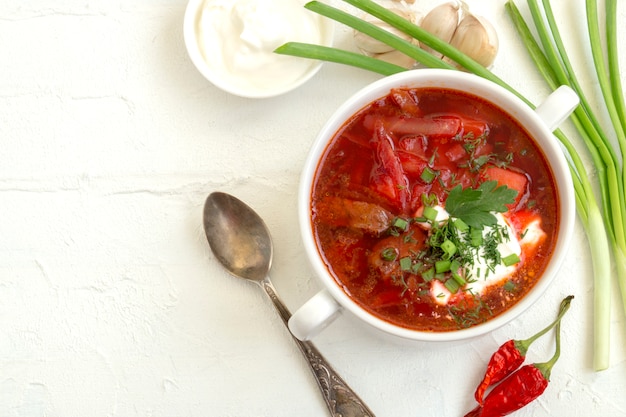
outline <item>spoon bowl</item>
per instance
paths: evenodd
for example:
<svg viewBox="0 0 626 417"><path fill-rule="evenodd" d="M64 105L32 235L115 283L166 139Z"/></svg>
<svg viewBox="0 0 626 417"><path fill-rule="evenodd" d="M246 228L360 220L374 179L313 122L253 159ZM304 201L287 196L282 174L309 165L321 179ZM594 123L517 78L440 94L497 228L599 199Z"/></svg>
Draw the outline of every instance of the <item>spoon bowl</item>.
<svg viewBox="0 0 626 417"><path fill-rule="evenodd" d="M229 272L237 277L255 281L261 281L268 275L271 265L273 254L273 246L269 230L264 222L257 213L248 206L227 193L215 192L206 200L203 213L204 229L211 249L219 261Z"/></svg>
<svg viewBox="0 0 626 417"><path fill-rule="evenodd" d="M210 248L219 262L234 276L254 282L262 287L271 300L286 327L291 314L279 298L271 282L268 274L272 264L273 246L269 230L259 215L250 207L234 196L221 192L213 192L206 199L203 212L203 225ZM323 396L332 417L375 417L372 412L334 370L311 342L301 341L291 336L305 357Z"/></svg>

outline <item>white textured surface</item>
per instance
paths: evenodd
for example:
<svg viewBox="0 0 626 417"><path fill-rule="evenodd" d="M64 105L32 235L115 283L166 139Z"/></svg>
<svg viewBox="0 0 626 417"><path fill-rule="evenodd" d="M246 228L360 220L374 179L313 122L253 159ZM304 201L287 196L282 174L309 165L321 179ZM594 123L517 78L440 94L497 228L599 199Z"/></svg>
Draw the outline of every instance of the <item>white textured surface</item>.
<svg viewBox="0 0 626 417"><path fill-rule="evenodd" d="M266 219L276 244L272 279L286 304L293 310L320 288L303 255L296 226L296 191L300 167L313 137L331 112L352 93L377 77L373 73L327 64L313 80L289 95L258 101L232 97L205 82L188 60L181 36L185 2L168 0L106 1L4 1L0 6L0 150L0 416L52 417L213 416L324 416L326 411L313 379L269 301L257 287L226 275L210 253L201 228L201 209L205 196L214 189L230 192L246 201ZM460 416L473 407L472 391L491 353L508 338L526 338L553 317L561 298L571 293L577 296L563 326L564 350L545 395L516 416L626 416L626 322L617 301L614 306L611 369L597 374L591 370L592 278L584 233L579 224L568 259L554 285L527 314L504 328L466 344L398 346L383 342L343 316L316 340L317 347L379 416ZM546 96L546 90L529 63L513 33L500 0L469 0L470 4L492 18L501 36L502 49L493 71L536 101ZM541 362L552 355L553 344L548 336L532 347L528 360ZM349 46L350 31L337 27L337 44ZM561 17L575 20L581 4L567 6ZM571 31L571 42L585 35L577 29Z"/></svg>

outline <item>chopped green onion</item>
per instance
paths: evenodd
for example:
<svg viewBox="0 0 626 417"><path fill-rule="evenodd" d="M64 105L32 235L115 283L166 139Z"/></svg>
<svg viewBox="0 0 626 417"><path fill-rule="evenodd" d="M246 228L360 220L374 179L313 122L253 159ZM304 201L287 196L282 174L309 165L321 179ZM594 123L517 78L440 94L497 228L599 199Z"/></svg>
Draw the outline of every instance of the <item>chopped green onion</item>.
<svg viewBox="0 0 626 417"><path fill-rule="evenodd" d="M440 248L443 250L444 254L444 258L448 259L452 257L457 251L457 247L456 246L451 240L447 239L441 244Z"/></svg>
<svg viewBox="0 0 626 417"><path fill-rule="evenodd" d="M464 277L459 274L459 270L461 269L461 265L459 261L454 259L451 263L450 268L451 274L453 279L461 286L463 286L467 284L467 282Z"/></svg>
<svg viewBox="0 0 626 417"><path fill-rule="evenodd" d="M483 241L483 237L482 230L473 228L471 228L470 231L470 245L474 247L479 247L482 245Z"/></svg>
<svg viewBox="0 0 626 417"><path fill-rule="evenodd" d="M420 177L422 181L423 181L428 184L432 183L437 176L438 174L437 172L428 167L425 167Z"/></svg>
<svg viewBox="0 0 626 417"><path fill-rule="evenodd" d="M438 211L434 208L429 206L425 206L423 212L423 217L429 221L433 222L437 219Z"/></svg>
<svg viewBox="0 0 626 417"><path fill-rule="evenodd" d="M381 251L381 259L388 262L393 261L397 258L397 251L396 249L392 247L388 247Z"/></svg>
<svg viewBox="0 0 626 417"><path fill-rule="evenodd" d="M425 271L421 274L422 278L425 282L428 282L435 278L435 271L434 267L432 267Z"/></svg>
<svg viewBox="0 0 626 417"><path fill-rule="evenodd" d="M441 273L450 271L451 261L449 260L440 260L435 262L435 270L437 273Z"/></svg>
<svg viewBox="0 0 626 417"><path fill-rule="evenodd" d="M456 272L452 272L452 278L460 285L458 286L463 286L467 284L467 282L461 275Z"/></svg>
<svg viewBox="0 0 626 417"><path fill-rule="evenodd" d="M444 285L451 293L456 294L459 290L461 286L460 285L455 279L448 279L444 284Z"/></svg>
<svg viewBox="0 0 626 417"><path fill-rule="evenodd" d="M399 260L401 270L407 272L407 271L411 271L412 262L411 258L407 256L408 257L404 257Z"/></svg>
<svg viewBox="0 0 626 417"><path fill-rule="evenodd" d="M438 197L434 194L427 194L423 193L421 197L424 206L431 206L431 207L439 204Z"/></svg>
<svg viewBox="0 0 626 417"><path fill-rule="evenodd" d="M506 267L511 266L520 262L520 259L518 255L514 253L502 258L502 262Z"/></svg>
<svg viewBox="0 0 626 417"><path fill-rule="evenodd" d="M454 259L456 260L452 260L450 265L450 269L453 273L458 272L458 271L461 267L461 265L458 259Z"/></svg>
<svg viewBox="0 0 626 417"><path fill-rule="evenodd" d="M398 217L396 218L395 218L392 224L393 226L394 227L403 231L405 231L407 228L409 223L405 219Z"/></svg>
<svg viewBox="0 0 626 417"><path fill-rule="evenodd" d="M462 232L467 232L469 229L469 227L465 222L458 218L454 218L456 219L453 219L453 223L457 230L461 231Z"/></svg>
<svg viewBox="0 0 626 417"><path fill-rule="evenodd" d="M456 273L452 273L452 276L455 281L461 286L463 286L467 284L467 282L460 274Z"/></svg>

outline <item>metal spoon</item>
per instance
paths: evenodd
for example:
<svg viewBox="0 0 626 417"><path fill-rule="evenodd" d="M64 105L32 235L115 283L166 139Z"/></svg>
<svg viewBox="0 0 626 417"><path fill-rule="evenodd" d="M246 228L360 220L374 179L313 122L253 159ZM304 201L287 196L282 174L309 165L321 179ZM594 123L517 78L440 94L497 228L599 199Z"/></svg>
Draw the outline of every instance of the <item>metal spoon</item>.
<svg viewBox="0 0 626 417"><path fill-rule="evenodd" d="M271 265L273 253L273 246L268 228L256 212L236 197L222 192L213 192L206 199L203 215L205 233L212 251L218 260L232 275L255 282L265 290L286 326L291 314L279 298L268 276ZM306 359L315 377L331 415L335 417L375 417L372 412L331 367L310 341L303 342L293 337Z"/></svg>

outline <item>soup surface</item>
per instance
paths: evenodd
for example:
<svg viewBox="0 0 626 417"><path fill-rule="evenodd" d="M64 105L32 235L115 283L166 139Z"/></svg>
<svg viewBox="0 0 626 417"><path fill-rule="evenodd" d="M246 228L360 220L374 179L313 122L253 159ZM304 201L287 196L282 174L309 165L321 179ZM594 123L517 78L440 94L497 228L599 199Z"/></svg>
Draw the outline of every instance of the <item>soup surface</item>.
<svg viewBox="0 0 626 417"><path fill-rule="evenodd" d="M523 128L497 107L477 97L446 89L394 89L388 95L371 103L346 122L329 144L318 166L312 193L312 223L319 250L334 278L353 300L379 318L404 327L426 331L447 331L473 326L498 315L519 301L535 284L544 270L554 248L558 225L558 204L556 186L544 156Z"/></svg>

